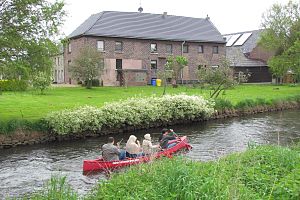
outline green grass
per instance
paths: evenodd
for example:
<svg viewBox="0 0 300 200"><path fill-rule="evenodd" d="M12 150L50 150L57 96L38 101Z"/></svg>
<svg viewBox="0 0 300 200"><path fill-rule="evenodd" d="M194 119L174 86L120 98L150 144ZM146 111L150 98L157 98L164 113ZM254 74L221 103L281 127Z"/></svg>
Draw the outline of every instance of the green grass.
<svg viewBox="0 0 300 200"><path fill-rule="evenodd" d="M119 199L167 199L172 200L178 199L182 200L197 199L239 199L243 200L258 199L283 199L298 200L300 197L300 144L291 148L276 146L261 146L251 145L250 149L244 152L232 154L216 161L204 162L199 162L180 157L166 158L154 161L154 162L130 167L126 172L113 173L111 179L102 181L89 193L79 198L77 194L67 185L64 178L52 178L46 186L44 190L33 195L22 198L25 199L81 199L92 200L96 199L100 200Z"/></svg>
<svg viewBox="0 0 300 200"><path fill-rule="evenodd" d="M198 162L187 160L182 158L166 159L143 165L132 167L128 172L120 174L114 174L111 180L102 182L96 187L94 191L87 199L296 199L300 199L300 156L299 151L283 147L273 146L259 146L242 153L238 153L230 155L220 160L211 162Z"/></svg>
<svg viewBox="0 0 300 200"><path fill-rule="evenodd" d="M39 93L35 91L19 92L4 92L0 97L0 121L7 121L13 119L25 119L34 121L41 118L51 111L61 110L67 108L72 108L84 105L102 106L105 102L109 102L136 96L162 95L163 91L162 87L145 86L143 87L130 87L126 88L116 87L105 87L95 88L88 90L82 87L70 88L53 88L47 91L46 90L46 95L39 95ZM226 91L221 97L229 100L234 104L235 104L244 99L250 99L263 98L267 100L270 99L284 98L292 95L300 94L300 86L292 87L287 86L261 85L240 85L233 89ZM177 88L167 87L167 94L176 94L181 93L202 95L208 98L209 94L209 90L202 90L199 88L195 88L188 86L184 86Z"/></svg>

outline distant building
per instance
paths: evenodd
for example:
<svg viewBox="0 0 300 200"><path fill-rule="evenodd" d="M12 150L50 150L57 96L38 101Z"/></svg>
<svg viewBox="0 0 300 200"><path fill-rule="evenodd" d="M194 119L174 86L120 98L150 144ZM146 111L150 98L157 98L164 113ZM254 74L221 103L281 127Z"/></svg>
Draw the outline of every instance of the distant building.
<svg viewBox="0 0 300 200"><path fill-rule="evenodd" d="M226 57L230 62L236 73L240 71L245 72L250 72L251 75L248 82L272 82L272 76L267 65L267 60L274 54L265 50L256 43L258 43L260 34L263 30L255 30L253 31L242 32L223 35L226 39Z"/></svg>
<svg viewBox="0 0 300 200"><path fill-rule="evenodd" d="M53 68L53 83L58 83L56 84L65 83L65 76L64 61L64 57L63 48L60 48L60 50L58 54L53 57L53 61L54 65Z"/></svg>
<svg viewBox="0 0 300 200"><path fill-rule="evenodd" d="M195 73L199 65L204 65L204 61L208 62L212 65L219 65L221 58L225 56L225 42L221 34L212 23L208 17L203 19L169 15L165 12L162 14L155 14L136 12L127 12L106 11L92 15L75 30L69 36L70 42L64 51L64 61L66 69L65 74L66 81L71 84L77 82L72 79L67 69L79 53L80 48L86 45L89 45L95 48L103 55L104 63L104 72L101 78L104 86L112 86L127 85L145 85L150 83L152 78L157 78L159 71L163 69L167 56L176 56L181 55L186 56L189 62L187 67L183 69L179 79L184 83L192 82L198 79Z"/></svg>

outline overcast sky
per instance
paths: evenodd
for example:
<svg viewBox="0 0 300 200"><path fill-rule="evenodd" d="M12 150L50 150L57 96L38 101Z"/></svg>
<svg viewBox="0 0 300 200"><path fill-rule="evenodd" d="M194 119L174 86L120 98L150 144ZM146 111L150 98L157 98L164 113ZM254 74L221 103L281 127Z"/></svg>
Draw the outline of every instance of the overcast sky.
<svg viewBox="0 0 300 200"><path fill-rule="evenodd" d="M119 11L136 12L140 6L140 1L145 13L152 13L159 14L166 12L171 15L183 16L199 18L205 18L207 14L213 23L222 34L238 32L259 29L262 21L262 14L275 3L286 4L289 0L65 0L66 5L65 8L68 14L64 25L62 28L62 33L68 35L80 25L85 20L92 14L98 13L104 11ZM294 0L295 2L300 0Z"/></svg>

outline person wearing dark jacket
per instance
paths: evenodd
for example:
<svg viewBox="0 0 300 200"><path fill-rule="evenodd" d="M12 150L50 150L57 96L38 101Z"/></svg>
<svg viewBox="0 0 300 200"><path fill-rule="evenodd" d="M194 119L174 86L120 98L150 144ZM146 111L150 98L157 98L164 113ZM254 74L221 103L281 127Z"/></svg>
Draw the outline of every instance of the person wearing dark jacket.
<svg viewBox="0 0 300 200"><path fill-rule="evenodd" d="M159 140L161 148L165 149L170 148L175 145L176 145L176 142L171 144L169 144L167 143L171 140L176 140L177 135L176 134L172 129L164 129L166 128L162 129L161 136L160 134Z"/></svg>

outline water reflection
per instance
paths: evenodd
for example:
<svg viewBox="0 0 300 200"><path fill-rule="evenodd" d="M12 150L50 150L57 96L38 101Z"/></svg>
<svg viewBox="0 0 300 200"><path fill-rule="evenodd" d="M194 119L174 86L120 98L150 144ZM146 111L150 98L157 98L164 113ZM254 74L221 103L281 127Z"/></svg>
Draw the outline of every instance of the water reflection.
<svg viewBox="0 0 300 200"><path fill-rule="evenodd" d="M84 159L93 159L100 155L100 148L105 142L107 137L101 137L97 138L92 138L82 141L65 142L14 148L0 151L0 199L8 196L13 197L40 189L42 186L52 175L67 176L68 181L80 194L84 194L94 186L98 179L105 179L105 174L91 174L85 177L82 173L82 164ZM231 152L241 151L246 149L249 142L254 142L258 144L273 144L288 145L294 142L300 141L300 128L299 111L286 111L276 113L255 115L251 117L235 118L224 120L219 120L189 125L183 125L171 127L177 132L184 135L188 135L189 140L194 149L186 155L190 158L204 161L216 159ZM155 141L158 138L160 129L151 129L134 133L141 141L145 133L151 133ZM123 137L123 146L130 134L131 133L115 136L116 140L121 140Z"/></svg>

